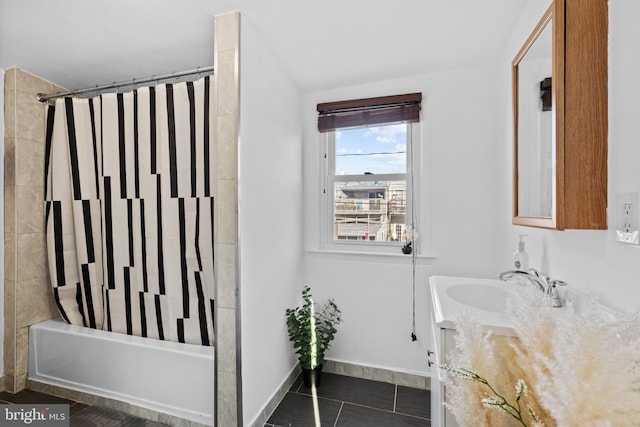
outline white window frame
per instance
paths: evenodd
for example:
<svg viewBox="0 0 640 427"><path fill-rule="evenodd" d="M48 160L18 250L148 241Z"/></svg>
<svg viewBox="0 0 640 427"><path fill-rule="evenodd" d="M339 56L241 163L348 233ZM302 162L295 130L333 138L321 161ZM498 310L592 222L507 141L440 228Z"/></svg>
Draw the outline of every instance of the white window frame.
<svg viewBox="0 0 640 427"><path fill-rule="evenodd" d="M412 224L414 229L413 250L420 254L422 246L419 236L420 224L420 205L421 167L421 122L407 123L407 160L406 173L400 174L352 175L335 175L335 130L318 134L321 140L321 151L320 156L322 164L321 171L321 211L319 233L321 250L336 252L363 254L382 254L397 255L407 257L401 250L405 243L404 241L378 241L334 240L335 198L334 190L336 182L371 181L383 181L406 180L406 228L410 231ZM371 126L379 126L392 125L396 123L391 122Z"/></svg>

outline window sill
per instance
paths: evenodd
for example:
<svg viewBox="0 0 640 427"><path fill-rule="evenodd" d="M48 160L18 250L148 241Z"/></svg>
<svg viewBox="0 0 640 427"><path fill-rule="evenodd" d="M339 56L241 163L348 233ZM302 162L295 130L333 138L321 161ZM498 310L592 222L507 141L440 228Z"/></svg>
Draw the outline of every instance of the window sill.
<svg viewBox="0 0 640 427"><path fill-rule="evenodd" d="M400 252L400 248L398 248L398 253L380 252L374 252L363 250L351 250L329 249L308 249L304 251L309 254L330 255L342 255L350 257L380 257L390 259L405 259L410 262L413 257L411 254L404 254ZM420 260L431 260L436 258L435 253L429 251L429 252L417 254L416 258Z"/></svg>

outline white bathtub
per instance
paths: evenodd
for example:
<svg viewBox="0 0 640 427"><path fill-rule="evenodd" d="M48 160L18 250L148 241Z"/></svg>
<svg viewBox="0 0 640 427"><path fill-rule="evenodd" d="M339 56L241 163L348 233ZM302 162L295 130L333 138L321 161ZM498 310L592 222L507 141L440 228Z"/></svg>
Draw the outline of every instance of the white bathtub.
<svg viewBox="0 0 640 427"><path fill-rule="evenodd" d="M61 320L50 320L29 327L29 365L28 376L31 380L127 402L133 405L209 425L214 425L214 381L215 375L214 348L148 339L69 325Z"/></svg>

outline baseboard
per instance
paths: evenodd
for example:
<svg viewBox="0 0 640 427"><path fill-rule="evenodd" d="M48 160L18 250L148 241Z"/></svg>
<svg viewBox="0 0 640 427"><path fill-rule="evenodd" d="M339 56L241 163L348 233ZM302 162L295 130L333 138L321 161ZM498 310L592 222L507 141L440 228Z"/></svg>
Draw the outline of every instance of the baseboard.
<svg viewBox="0 0 640 427"><path fill-rule="evenodd" d="M383 382L403 386L427 390L430 390L430 377L423 374L405 371L400 371L387 368L378 367L367 365L363 365L337 360L327 359L322 371L331 373Z"/></svg>
<svg viewBox="0 0 640 427"><path fill-rule="evenodd" d="M266 422L271 416L284 397L300 374L301 373L301 369L300 365L296 363L285 379L274 393L258 416L248 425L252 427L263 427Z"/></svg>

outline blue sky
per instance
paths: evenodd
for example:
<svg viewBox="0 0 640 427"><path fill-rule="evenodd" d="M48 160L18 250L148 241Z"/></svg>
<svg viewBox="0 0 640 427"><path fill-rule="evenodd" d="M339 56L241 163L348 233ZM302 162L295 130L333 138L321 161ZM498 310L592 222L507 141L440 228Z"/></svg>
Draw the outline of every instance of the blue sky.
<svg viewBox="0 0 640 427"><path fill-rule="evenodd" d="M395 124L383 126L351 129L336 131L336 175L374 173L372 174L406 173L406 142L407 124Z"/></svg>

